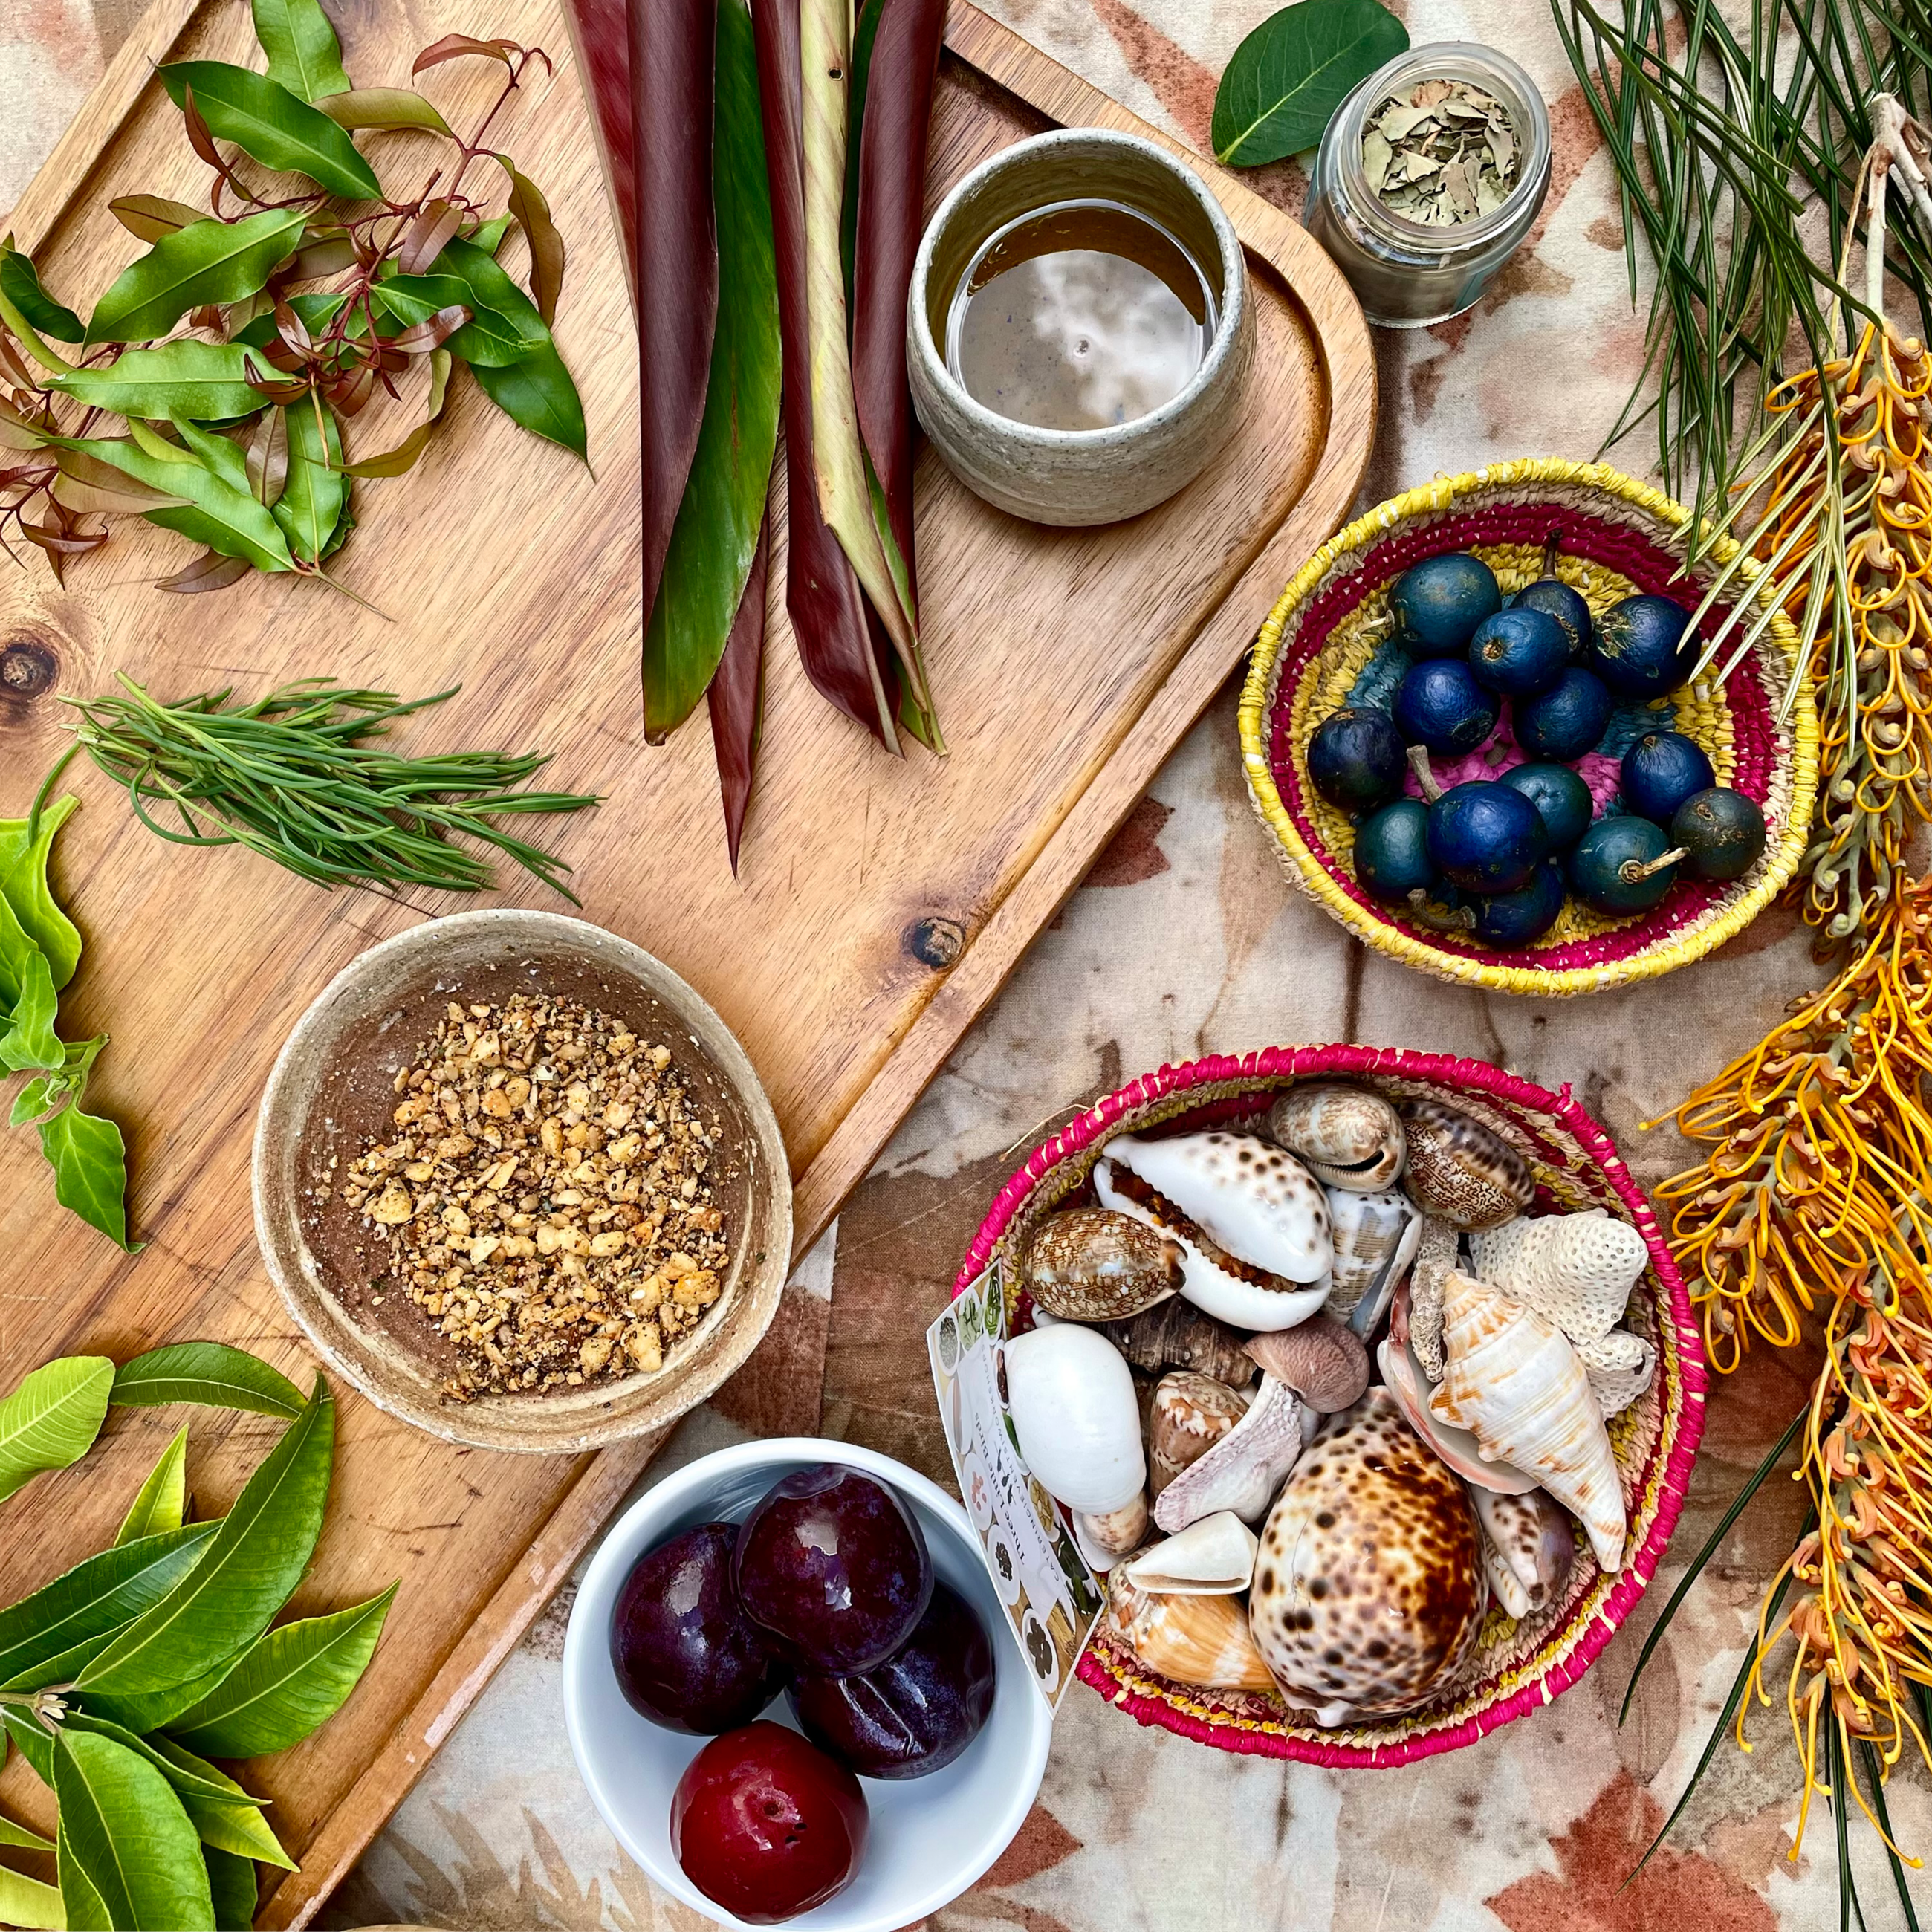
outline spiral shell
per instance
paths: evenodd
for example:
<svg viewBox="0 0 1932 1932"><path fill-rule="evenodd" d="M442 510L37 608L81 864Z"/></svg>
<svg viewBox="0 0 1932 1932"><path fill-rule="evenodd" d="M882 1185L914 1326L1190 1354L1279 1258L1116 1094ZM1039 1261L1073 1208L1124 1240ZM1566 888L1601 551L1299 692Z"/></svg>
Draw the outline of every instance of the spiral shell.
<svg viewBox="0 0 1932 1932"><path fill-rule="evenodd" d="M1433 1099L1411 1099L1400 1109L1408 1140L1408 1161L1405 1185L1411 1197L1426 1211L1464 1230L1490 1228L1527 1211L1534 1202L1534 1174L1525 1156L1497 1133L1466 1112Z"/></svg>
<svg viewBox="0 0 1932 1932"><path fill-rule="evenodd" d="M1193 1371L1177 1371L1165 1375L1154 1391L1148 1428L1151 1487L1156 1501L1171 1481L1206 1454L1240 1420L1249 1406L1248 1395L1212 1378Z"/></svg>
<svg viewBox="0 0 1932 1932"><path fill-rule="evenodd" d="M1381 1096L1364 1088L1340 1083L1315 1082L1291 1088L1276 1100L1268 1115L1268 1132L1277 1143L1300 1156L1317 1178L1330 1188L1372 1193L1394 1186L1402 1174L1406 1156L1405 1130L1394 1106Z"/></svg>
<svg viewBox="0 0 1932 1932"><path fill-rule="evenodd" d="M1520 1496L1507 1496L1480 1489L1470 1492L1484 1538L1486 1566L1492 1587L1508 1615L1520 1620L1544 1608L1569 1573L1576 1549L1574 1532L1569 1516L1540 1488Z"/></svg>
<svg viewBox="0 0 1932 1932"><path fill-rule="evenodd" d="M1108 1323L1103 1331L1133 1367L1155 1375L1169 1367L1192 1370L1237 1388L1254 1380L1256 1366L1243 1347L1243 1334L1202 1312L1186 1300L1177 1296L1129 1320Z"/></svg>
<svg viewBox="0 0 1932 1932"><path fill-rule="evenodd" d="M1272 1691L1275 1684L1250 1633L1248 1611L1238 1595L1231 1594L1155 1594L1139 1588L1130 1580L1138 1557L1114 1568L1109 1578L1103 1628L1149 1670L1174 1682L1200 1688Z"/></svg>
<svg viewBox="0 0 1932 1932"><path fill-rule="evenodd" d="M1258 1543L1255 1533L1234 1514L1223 1510L1202 1518L1177 1534L1154 1544L1132 1558L1128 1580L1141 1590L1162 1594L1223 1594L1246 1590L1251 1583Z"/></svg>
<svg viewBox="0 0 1932 1932"><path fill-rule="evenodd" d="M1326 1311L1349 1325L1358 1336L1372 1334L1418 1249L1424 1217L1407 1196L1396 1190L1366 1192L1331 1189L1328 1192L1334 1258Z"/></svg>

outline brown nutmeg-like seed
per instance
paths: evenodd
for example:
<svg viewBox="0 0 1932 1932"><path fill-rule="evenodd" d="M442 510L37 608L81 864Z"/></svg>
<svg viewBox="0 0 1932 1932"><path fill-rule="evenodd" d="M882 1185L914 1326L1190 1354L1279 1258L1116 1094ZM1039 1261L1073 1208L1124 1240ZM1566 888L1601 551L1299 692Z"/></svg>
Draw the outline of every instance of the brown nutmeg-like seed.
<svg viewBox="0 0 1932 1932"><path fill-rule="evenodd" d="M1287 1330L1254 1336L1246 1344L1246 1352L1266 1374L1288 1384L1317 1413L1337 1414L1358 1401L1368 1386L1370 1364L1365 1347L1352 1328L1324 1313L1320 1313Z"/></svg>

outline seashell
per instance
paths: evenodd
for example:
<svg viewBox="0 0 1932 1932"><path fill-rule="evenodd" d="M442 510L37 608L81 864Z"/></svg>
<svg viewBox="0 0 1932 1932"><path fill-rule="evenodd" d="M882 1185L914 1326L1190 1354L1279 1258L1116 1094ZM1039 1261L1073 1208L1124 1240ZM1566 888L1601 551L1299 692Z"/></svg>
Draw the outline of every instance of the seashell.
<svg viewBox="0 0 1932 1932"><path fill-rule="evenodd" d="M1404 1194L1393 1190L1368 1193L1331 1189L1328 1191L1334 1258L1327 1310L1364 1336L1373 1333L1417 1250L1424 1221L1420 1212Z"/></svg>
<svg viewBox="0 0 1932 1932"><path fill-rule="evenodd" d="M1126 1322L1108 1323L1104 1331L1134 1367L1156 1376L1168 1367L1190 1369L1235 1388L1244 1387L1254 1378L1255 1365L1244 1348L1244 1336L1198 1310L1191 1302L1177 1296Z"/></svg>
<svg viewBox="0 0 1932 1932"><path fill-rule="evenodd" d="M1487 1601L1478 1522L1466 1489L1409 1428L1394 1396L1378 1388L1344 1414L1328 1419L1286 1486L1262 1531L1250 1604L1252 1638L1290 1702L1313 1707L1316 1723L1325 1727L1412 1710L1442 1694L1460 1671L1476 1642Z"/></svg>
<svg viewBox="0 0 1932 1932"><path fill-rule="evenodd" d="M1127 1580L1140 1590L1176 1595L1228 1594L1246 1589L1251 1583L1258 1542L1254 1532L1233 1513L1222 1510L1201 1519L1175 1535L1158 1542L1133 1558Z"/></svg>
<svg viewBox="0 0 1932 1932"><path fill-rule="evenodd" d="M1237 1594L1154 1593L1140 1588L1129 1580L1138 1558L1114 1568L1109 1578L1103 1627L1148 1670L1178 1683L1202 1688L1272 1692L1275 1684L1250 1633L1248 1611Z"/></svg>
<svg viewBox="0 0 1932 1932"><path fill-rule="evenodd" d="M1275 1101L1268 1118L1268 1132L1276 1142L1300 1158L1318 1180L1330 1188L1370 1193L1392 1187L1402 1174L1406 1158L1406 1134L1395 1107L1377 1093L1345 1084L1317 1082L1291 1088Z"/></svg>
<svg viewBox="0 0 1932 1932"><path fill-rule="evenodd" d="M1527 1211L1535 1199L1534 1176L1526 1158L1499 1135L1466 1112L1432 1099L1411 1099L1400 1110L1408 1138L1407 1192L1421 1208L1462 1229L1487 1228Z"/></svg>
<svg viewBox="0 0 1932 1932"><path fill-rule="evenodd" d="M1128 1505L1144 1489L1147 1478L1132 1376L1123 1357L1096 1330L1075 1324L1058 1324L1013 1336L1004 1346L1008 1408L1022 1456L1048 1492L1074 1512L1102 1516Z"/></svg>
<svg viewBox="0 0 1932 1932"><path fill-rule="evenodd" d="M1156 1500L1175 1477L1198 1460L1239 1422L1249 1407L1249 1395L1194 1371L1176 1371L1165 1376L1154 1390L1148 1427L1151 1486Z"/></svg>
<svg viewBox="0 0 1932 1932"><path fill-rule="evenodd" d="M1648 1390L1654 1380L1657 1358L1654 1347L1647 1339L1617 1330L1599 1340L1574 1345L1585 1367L1593 1394L1606 1421L1628 1408Z"/></svg>
<svg viewBox="0 0 1932 1932"><path fill-rule="evenodd" d="M1613 1572L1622 1567L1628 1521L1615 1459L1584 1367L1569 1342L1552 1322L1484 1282L1453 1271L1445 1282L1446 1376L1430 1398L1430 1412L1440 1420L1468 1430L1476 1436L1484 1457L1504 1460L1531 1474L1582 1520L1602 1568Z"/></svg>
<svg viewBox="0 0 1932 1932"><path fill-rule="evenodd" d="M1228 1510L1247 1522L1258 1522L1266 1514L1285 1478L1298 1459L1304 1445L1300 1400L1285 1384L1264 1374L1258 1391L1241 1420L1202 1456L1170 1482L1156 1501L1155 1522L1172 1535L1212 1513Z"/></svg>
<svg viewBox="0 0 1932 1932"><path fill-rule="evenodd" d="M1089 1207L1054 1214L1042 1221L1028 1252L1024 1277L1034 1303L1062 1318L1094 1322L1126 1318L1176 1294L1180 1286L1182 1251L1178 1244L1132 1216Z"/></svg>
<svg viewBox="0 0 1932 1932"><path fill-rule="evenodd" d="M1318 1184L1292 1154L1252 1135L1210 1132L1154 1142L1124 1135L1108 1142L1092 1174L1095 1191L1104 1205L1130 1214L1177 1238L1184 1249L1182 1294L1210 1314L1252 1332L1286 1328L1315 1312L1325 1300L1333 1254L1327 1201Z"/></svg>
<svg viewBox="0 0 1932 1932"><path fill-rule="evenodd" d="M1106 1574L1122 1558L1139 1546L1146 1536L1150 1516L1144 1492L1138 1492L1129 1502L1114 1510L1098 1514L1076 1512L1072 1519L1076 1540L1088 1564L1098 1574Z"/></svg>
<svg viewBox="0 0 1932 1932"><path fill-rule="evenodd" d="M1538 1478L1506 1462L1486 1460L1474 1435L1440 1420L1428 1406L1431 1387L1412 1348L1405 1349L1391 1334L1377 1346L1376 1360L1383 1381L1398 1402L1411 1425L1444 1463L1473 1489L1480 1487L1499 1494L1520 1495L1538 1486Z"/></svg>
<svg viewBox="0 0 1932 1932"><path fill-rule="evenodd" d="M1354 1330L1324 1311L1291 1329L1254 1336L1246 1345L1247 1352L1266 1375L1293 1389L1310 1409L1322 1415L1340 1412L1358 1400L1367 1386L1370 1366L1366 1349Z"/></svg>
<svg viewBox="0 0 1932 1932"><path fill-rule="evenodd" d="M1575 1535L1570 1518L1546 1492L1539 1488L1520 1496L1504 1496L1479 1489L1471 1494L1484 1534L1486 1565L1492 1586L1510 1616L1520 1620L1544 1607L1570 1571L1575 1553Z"/></svg>
<svg viewBox="0 0 1932 1932"><path fill-rule="evenodd" d="M1630 1293L1648 1262L1647 1246L1636 1228L1599 1210L1517 1220L1472 1236L1472 1268L1478 1276L1556 1324L1574 1343L1606 1336L1624 1315Z"/></svg>
<svg viewBox="0 0 1932 1932"><path fill-rule="evenodd" d="M1448 1274L1458 1266L1460 1234L1452 1224L1433 1215L1424 1215L1417 1252L1408 1274L1408 1340L1416 1358L1431 1384L1441 1380L1444 1366L1442 1337L1443 1285Z"/></svg>

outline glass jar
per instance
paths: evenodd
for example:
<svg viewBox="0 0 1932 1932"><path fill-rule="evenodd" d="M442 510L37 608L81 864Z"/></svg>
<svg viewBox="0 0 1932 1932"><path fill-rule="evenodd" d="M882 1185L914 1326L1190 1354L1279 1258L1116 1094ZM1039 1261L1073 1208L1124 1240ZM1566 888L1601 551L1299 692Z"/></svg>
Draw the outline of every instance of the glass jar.
<svg viewBox="0 0 1932 1932"><path fill-rule="evenodd" d="M1466 42L1442 41L1412 48L1373 74L1350 94L1329 120L1318 148L1304 221L1350 281L1370 322L1390 328L1420 328L1448 319L1473 306L1526 235L1540 210L1548 184L1551 155L1550 123L1544 102L1530 77L1515 63L1495 50ZM1363 165L1363 141L1367 118L1391 97L1436 77L1468 83L1495 96L1509 112L1520 146L1518 180L1504 201L1486 214L1448 228L1418 224L1387 208L1370 186Z"/></svg>

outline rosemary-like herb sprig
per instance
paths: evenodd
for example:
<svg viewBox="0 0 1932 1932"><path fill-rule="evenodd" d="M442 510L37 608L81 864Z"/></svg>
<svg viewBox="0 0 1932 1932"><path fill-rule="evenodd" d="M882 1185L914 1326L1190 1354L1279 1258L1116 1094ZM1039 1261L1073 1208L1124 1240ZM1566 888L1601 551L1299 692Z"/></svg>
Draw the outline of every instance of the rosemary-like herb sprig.
<svg viewBox="0 0 1932 1932"><path fill-rule="evenodd" d="M79 748L123 788L142 824L170 842L201 846L240 844L322 885L474 892L494 883L488 860L450 842L459 832L499 851L577 904L561 877L567 864L490 822L506 814L574 812L598 802L596 796L512 790L548 764L548 754L463 752L405 758L377 743L393 721L447 700L460 686L407 702L388 692L342 687L328 678L297 680L249 704L232 704L228 688L163 704L124 674L120 691L72 704ZM161 822L156 812L178 817L181 830Z"/></svg>

